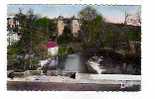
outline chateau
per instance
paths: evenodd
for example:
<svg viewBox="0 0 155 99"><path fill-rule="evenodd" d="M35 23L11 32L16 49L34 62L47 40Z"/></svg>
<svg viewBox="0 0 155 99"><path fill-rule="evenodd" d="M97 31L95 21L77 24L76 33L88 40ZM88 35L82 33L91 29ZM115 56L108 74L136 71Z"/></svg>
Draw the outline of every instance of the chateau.
<svg viewBox="0 0 155 99"><path fill-rule="evenodd" d="M74 16L71 18L64 18L61 16L60 15L57 19L57 26L58 36L62 35L63 33L64 28L67 24L70 28L72 30L70 31L74 34L72 35L76 37L78 34L80 30L80 28L79 19L75 18Z"/></svg>

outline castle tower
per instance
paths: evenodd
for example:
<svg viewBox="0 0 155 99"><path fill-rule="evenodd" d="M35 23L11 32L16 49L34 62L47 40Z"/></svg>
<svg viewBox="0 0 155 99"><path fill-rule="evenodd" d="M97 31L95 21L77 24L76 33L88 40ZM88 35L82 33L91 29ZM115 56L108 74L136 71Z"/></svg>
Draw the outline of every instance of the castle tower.
<svg viewBox="0 0 155 99"><path fill-rule="evenodd" d="M64 25L65 25L63 21L63 17L61 16L59 16L57 22L57 26L58 36L62 35L64 29Z"/></svg>
<svg viewBox="0 0 155 99"><path fill-rule="evenodd" d="M71 25L71 29L74 37L77 37L78 35L79 30L80 32L80 25L78 21L78 19L77 19L73 16Z"/></svg>

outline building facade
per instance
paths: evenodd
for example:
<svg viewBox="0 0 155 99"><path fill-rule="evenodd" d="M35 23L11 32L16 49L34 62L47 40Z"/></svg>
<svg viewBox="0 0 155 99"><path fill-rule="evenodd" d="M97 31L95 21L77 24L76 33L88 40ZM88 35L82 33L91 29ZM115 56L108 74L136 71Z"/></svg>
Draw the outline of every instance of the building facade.
<svg viewBox="0 0 155 99"><path fill-rule="evenodd" d="M75 18L73 18L71 25L72 32L74 37L77 37L80 30L80 27L79 20Z"/></svg>
<svg viewBox="0 0 155 99"><path fill-rule="evenodd" d="M74 37L76 37L78 34L80 30L80 28L79 19L75 18L74 16L71 18L64 18L61 16L60 15L57 19L57 26L58 36L62 35L64 30L64 27L67 25L70 27L71 31L72 32Z"/></svg>
<svg viewBox="0 0 155 99"><path fill-rule="evenodd" d="M19 23L17 19L13 16L9 16L7 19L7 42L8 40L7 45L11 45L19 40L20 40L20 36L18 34Z"/></svg>
<svg viewBox="0 0 155 99"><path fill-rule="evenodd" d="M57 19L57 28L58 36L62 35L63 33L64 28L65 24L64 23L62 15L61 17L60 15Z"/></svg>

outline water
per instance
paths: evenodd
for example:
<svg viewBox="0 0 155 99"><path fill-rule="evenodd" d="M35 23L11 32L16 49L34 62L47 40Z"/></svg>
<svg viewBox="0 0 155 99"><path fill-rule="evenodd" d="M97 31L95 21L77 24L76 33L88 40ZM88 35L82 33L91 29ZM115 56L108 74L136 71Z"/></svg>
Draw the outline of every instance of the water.
<svg viewBox="0 0 155 99"><path fill-rule="evenodd" d="M75 54L71 54L67 56L63 64L64 69L62 70L64 71L79 72L83 73L87 72L86 65L85 67L84 57L81 57L83 56L79 53L73 53Z"/></svg>
<svg viewBox="0 0 155 99"><path fill-rule="evenodd" d="M60 70L65 71L72 72L87 73L92 73L91 69L90 71L89 69L86 65L87 60L86 59L81 53L75 53L73 54L66 55L68 56L62 61L58 61L62 64L59 65L59 67L64 67ZM113 74L134 74L134 69L130 67L132 67L133 66L128 66L127 70L125 73L124 70L122 67L122 63L110 57L104 57L104 62L102 66L101 65L100 69L104 70L104 73ZM95 68L95 65L93 65L94 69L98 69L97 65Z"/></svg>

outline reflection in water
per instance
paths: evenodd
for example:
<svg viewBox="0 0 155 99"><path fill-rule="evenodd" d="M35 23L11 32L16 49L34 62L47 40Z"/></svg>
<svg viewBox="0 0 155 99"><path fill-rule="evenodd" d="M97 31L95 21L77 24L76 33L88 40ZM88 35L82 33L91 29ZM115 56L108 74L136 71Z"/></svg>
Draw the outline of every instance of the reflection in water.
<svg viewBox="0 0 155 99"><path fill-rule="evenodd" d="M65 60L60 62L60 65L62 65L58 67L64 67L63 70L64 71L80 72L87 72L87 68L86 70L84 59L83 56L79 53L74 53L76 54L71 54L66 57Z"/></svg>

